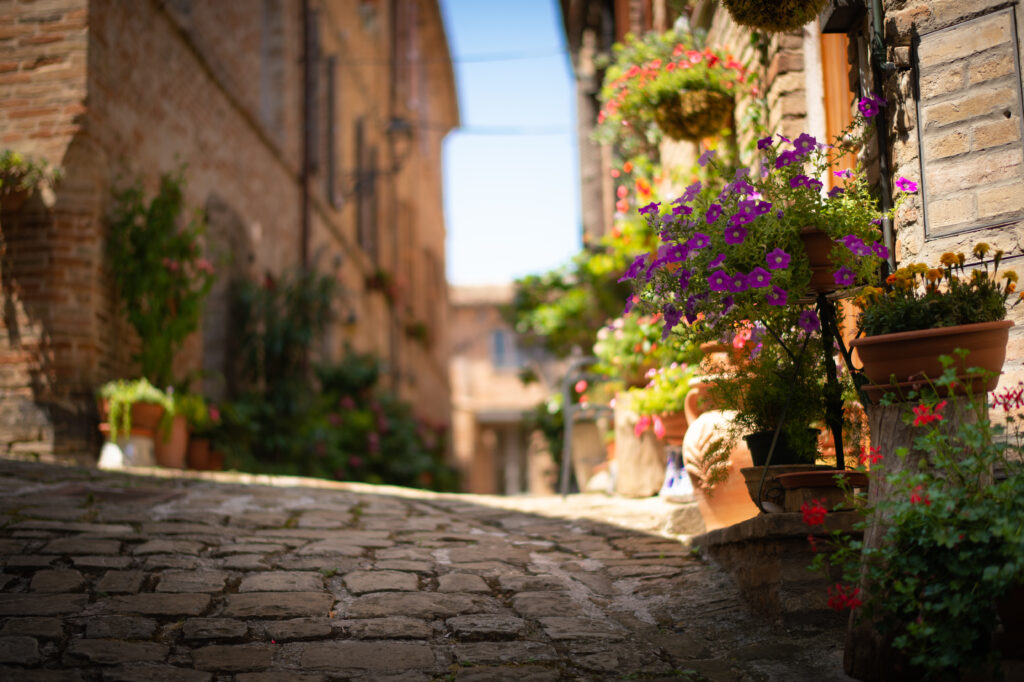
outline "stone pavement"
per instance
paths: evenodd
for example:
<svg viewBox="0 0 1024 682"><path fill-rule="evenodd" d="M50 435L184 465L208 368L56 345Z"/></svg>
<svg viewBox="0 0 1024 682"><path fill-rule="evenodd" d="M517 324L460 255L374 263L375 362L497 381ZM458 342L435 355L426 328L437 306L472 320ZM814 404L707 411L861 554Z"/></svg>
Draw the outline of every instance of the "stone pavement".
<svg viewBox="0 0 1024 682"><path fill-rule="evenodd" d="M848 679L841 673L841 630L810 626L790 630L747 612L727 574L691 553L679 539L651 533L650 502L574 495L567 500L445 495L387 487L293 479L260 479L234 474L201 475L150 470L152 477L0 460L0 680L52 680L292 682L322 680L514 680L518 681L660 679L728 681L779 680L824 682Z"/></svg>

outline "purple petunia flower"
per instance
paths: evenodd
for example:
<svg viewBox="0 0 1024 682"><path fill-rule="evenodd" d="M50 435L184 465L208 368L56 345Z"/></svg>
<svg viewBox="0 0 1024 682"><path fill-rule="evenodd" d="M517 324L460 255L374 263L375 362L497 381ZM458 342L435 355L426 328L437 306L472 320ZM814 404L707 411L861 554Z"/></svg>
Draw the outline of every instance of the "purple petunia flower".
<svg viewBox="0 0 1024 682"><path fill-rule="evenodd" d="M724 253L719 253L708 265L708 269L712 270L718 267L724 261L726 257Z"/></svg>
<svg viewBox="0 0 1024 682"><path fill-rule="evenodd" d="M845 189L840 186L834 186L828 193L828 198L834 198L845 193Z"/></svg>
<svg viewBox="0 0 1024 682"><path fill-rule="evenodd" d="M700 182L696 181L687 187L683 194L675 201L678 202L687 203L691 201L700 193L702 186Z"/></svg>
<svg viewBox="0 0 1024 682"><path fill-rule="evenodd" d="M782 249L777 247L766 255L766 262L769 268L773 270L787 268L790 262L791 256Z"/></svg>
<svg viewBox="0 0 1024 682"><path fill-rule="evenodd" d="M823 183L816 179L809 179L807 183L807 187L819 193L823 187Z"/></svg>
<svg viewBox="0 0 1024 682"><path fill-rule="evenodd" d="M682 267L679 272L679 276L678 278L681 290L686 290L688 287L692 276L692 272Z"/></svg>
<svg viewBox="0 0 1024 682"><path fill-rule="evenodd" d="M734 297L730 295L724 297L721 299L722 313L724 314L728 312L734 305Z"/></svg>
<svg viewBox="0 0 1024 682"><path fill-rule="evenodd" d="M623 316L629 313L637 300L637 297L633 295L626 297L625 307L624 305Z"/></svg>
<svg viewBox="0 0 1024 682"><path fill-rule="evenodd" d="M669 303L662 307L663 316L665 323L662 332L662 340L667 339L672 330L681 320L683 316L682 312L678 310L674 304Z"/></svg>
<svg viewBox="0 0 1024 682"><path fill-rule="evenodd" d="M710 225L716 221L722 215L722 206L716 203L709 204L709 206L705 216L705 222Z"/></svg>
<svg viewBox="0 0 1024 682"><path fill-rule="evenodd" d="M708 163L714 159L716 153L715 150L707 150L699 157L698 162L701 167L705 167Z"/></svg>
<svg viewBox="0 0 1024 682"><path fill-rule="evenodd" d="M833 172L836 177L844 179L852 177L853 174L851 170L847 169Z"/></svg>
<svg viewBox="0 0 1024 682"><path fill-rule="evenodd" d="M821 324L816 312L809 310L803 310L799 316L798 325L807 332L810 333L817 331L821 329Z"/></svg>
<svg viewBox="0 0 1024 682"><path fill-rule="evenodd" d="M757 147L760 150L764 150L772 146L773 142L773 136L768 136L758 140Z"/></svg>
<svg viewBox="0 0 1024 682"><path fill-rule="evenodd" d="M652 202L644 206L639 209L639 213L642 215L649 214L653 214L657 212L659 206L659 202Z"/></svg>
<svg viewBox="0 0 1024 682"><path fill-rule="evenodd" d="M879 96L873 94L869 94L858 103L858 109L865 118L869 119L878 114L880 107L885 106L886 101Z"/></svg>
<svg viewBox="0 0 1024 682"><path fill-rule="evenodd" d="M698 250L707 247L710 243L710 237L706 234L697 231L688 241L687 244L692 250Z"/></svg>
<svg viewBox="0 0 1024 682"><path fill-rule="evenodd" d="M688 258L690 251L690 247L686 244L677 244L667 249L664 256L664 259L669 262L680 262L684 261Z"/></svg>
<svg viewBox="0 0 1024 682"><path fill-rule="evenodd" d="M772 278L771 273L759 266L751 270L747 277L747 283L750 288L760 288L767 287L770 283Z"/></svg>
<svg viewBox="0 0 1024 682"><path fill-rule="evenodd" d="M889 256L889 252L888 248L880 243L877 243L872 245L871 249L876 256L883 259L887 259Z"/></svg>
<svg viewBox="0 0 1024 682"><path fill-rule="evenodd" d="M853 284L855 280L855 273L847 267L843 266L836 270L833 277L836 284L842 286L849 286Z"/></svg>
<svg viewBox="0 0 1024 682"><path fill-rule="evenodd" d="M852 251L859 245L863 247L864 243L860 237L852 233L843 237L839 240L843 243L846 248Z"/></svg>
<svg viewBox="0 0 1024 682"><path fill-rule="evenodd" d="M729 284L729 291L733 293L738 293L744 291L748 288L748 283L747 281L748 275L741 273L737 273L731 277Z"/></svg>
<svg viewBox="0 0 1024 682"><path fill-rule="evenodd" d="M725 229L725 243L734 245L743 243L747 234L747 229L739 225L731 225Z"/></svg>
<svg viewBox="0 0 1024 682"><path fill-rule="evenodd" d="M715 270L708 279L709 288L713 291L727 291L730 280L729 276L722 270Z"/></svg>
<svg viewBox="0 0 1024 682"><path fill-rule="evenodd" d="M738 179L749 177L750 173L750 169L746 167L739 167L735 172L734 176L734 180L740 180Z"/></svg>
<svg viewBox="0 0 1024 682"><path fill-rule="evenodd" d="M617 282L623 282L627 280L635 279L642 269L646 261L647 256L646 252L636 256L626 272Z"/></svg>
<svg viewBox="0 0 1024 682"><path fill-rule="evenodd" d="M802 155L807 154L813 150L817 144L817 140L812 136L806 133L801 133L793 143L796 153Z"/></svg>
<svg viewBox="0 0 1024 682"><path fill-rule="evenodd" d="M766 300L770 305L781 306L785 305L788 299L788 292L780 287L773 285L772 289L766 295Z"/></svg>
<svg viewBox="0 0 1024 682"><path fill-rule="evenodd" d="M896 182L896 188L900 191L908 193L912 193L917 191L918 187L917 183L903 177L899 177Z"/></svg>
<svg viewBox="0 0 1024 682"><path fill-rule="evenodd" d="M790 187L794 189L800 187L807 187L810 179L809 177L803 174L799 174L790 179Z"/></svg>
<svg viewBox="0 0 1024 682"><path fill-rule="evenodd" d="M797 158L797 154L794 151L788 150L779 154L775 162L775 168L778 169L789 166L795 162Z"/></svg>

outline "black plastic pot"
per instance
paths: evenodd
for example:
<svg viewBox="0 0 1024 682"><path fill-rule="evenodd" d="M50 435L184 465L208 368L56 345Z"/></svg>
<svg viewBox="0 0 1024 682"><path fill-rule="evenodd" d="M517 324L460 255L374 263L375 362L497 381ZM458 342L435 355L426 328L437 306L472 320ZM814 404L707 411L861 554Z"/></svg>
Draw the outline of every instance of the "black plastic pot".
<svg viewBox="0 0 1024 682"><path fill-rule="evenodd" d="M800 452L816 452L815 443L818 436L818 430L809 428L805 430L807 440L792 442L785 431L780 434L771 458L770 465L791 464L813 464L813 454L810 460L805 456L800 456ZM774 435L774 431L766 431L743 436L751 455L754 466L763 466L767 463L770 446Z"/></svg>

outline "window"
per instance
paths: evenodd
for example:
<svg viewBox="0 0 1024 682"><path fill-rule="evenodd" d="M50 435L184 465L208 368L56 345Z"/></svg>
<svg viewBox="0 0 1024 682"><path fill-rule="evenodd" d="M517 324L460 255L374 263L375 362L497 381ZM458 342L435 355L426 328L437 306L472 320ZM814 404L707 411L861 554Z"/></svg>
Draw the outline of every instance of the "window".
<svg viewBox="0 0 1024 682"><path fill-rule="evenodd" d="M502 369L518 368L521 364L520 354L516 344L514 335L507 330L503 329L496 329L491 332L491 352L492 363L495 368Z"/></svg>

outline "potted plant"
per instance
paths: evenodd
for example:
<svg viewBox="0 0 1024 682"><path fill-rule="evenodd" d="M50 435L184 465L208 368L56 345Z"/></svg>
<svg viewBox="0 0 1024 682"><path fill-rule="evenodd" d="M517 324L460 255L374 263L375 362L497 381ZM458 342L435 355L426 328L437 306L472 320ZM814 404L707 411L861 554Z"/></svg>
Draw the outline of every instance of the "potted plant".
<svg viewBox="0 0 1024 682"><path fill-rule="evenodd" d="M145 431L150 438L154 437L156 431L165 413L173 411L173 404L170 398L161 390L152 385L146 378L134 380L115 380L102 385L98 391L101 418L105 418L109 428L109 440L114 443L121 437L133 433L133 428Z"/></svg>
<svg viewBox="0 0 1024 682"><path fill-rule="evenodd" d="M616 144L628 156L655 147L663 135L678 140L696 140L719 133L730 124L735 94L752 76L740 62L720 49L700 46L694 36L677 30L662 34L650 33L640 39L630 34L623 43L613 46L614 62L608 66L600 95L601 107L598 118L598 138Z"/></svg>
<svg viewBox="0 0 1024 682"><path fill-rule="evenodd" d="M38 160L15 151L7 149L0 152L0 208L6 211L17 211L32 192L42 183L53 183L60 179L61 174L59 169L52 169L46 160Z"/></svg>
<svg viewBox="0 0 1024 682"><path fill-rule="evenodd" d="M912 445L889 452L871 453L875 463L868 476L873 479L869 506L861 505L866 531L863 544L839 532L832 533L827 545L817 545L814 566L842 579L831 588L829 603L836 609L854 609L853 628L847 646L848 673L867 680L856 671L884 669L903 679L983 679L969 673L990 672L999 659L992 645L1005 644L1004 653L1018 653L1023 645L1019 611L1000 609L1022 594L1024 583L1024 506L1024 467L1019 455L1022 451L1021 410L1024 406L1024 384L995 394L992 409L1002 408L1005 427L991 419L984 392L946 401L918 396L903 411L903 427L914 435ZM949 357L943 373L935 382L937 393L961 381ZM824 520L823 514L804 515L805 521L814 525ZM952 411L972 412L973 418L950 419ZM994 639L999 611L1004 632Z"/></svg>
<svg viewBox="0 0 1024 682"><path fill-rule="evenodd" d="M205 227L201 215L196 214L186 223L182 223L185 184L182 170L162 176L158 194L147 202L140 184L118 192L110 219L107 243L111 272L120 302L141 343L136 359L140 364L143 375L157 386L171 385L173 356L188 336L198 328L203 303L216 276L212 264L201 255L200 240Z"/></svg>
<svg viewBox="0 0 1024 682"><path fill-rule="evenodd" d="M628 402L630 408L641 417L635 429L640 432L652 427L656 436L671 445L681 445L687 429L687 419L684 407L687 395L691 387L691 381L695 374L693 365L683 362L674 362L666 367L654 369L649 372L649 381L645 386L628 389L622 399Z"/></svg>
<svg viewBox="0 0 1024 682"><path fill-rule="evenodd" d="M984 383L973 385L974 392L991 391L997 386L999 372L1004 362L1009 330L1014 322L1005 319L1008 309L1020 303L1021 295L1016 295L1017 272L999 269L1004 252L995 250L990 260L985 260L992 248L980 242L973 248L973 255L980 260L968 267L963 253L944 253L938 267L931 268L917 262L904 266L889 276L884 287L870 287L856 300L862 309L857 323L862 336L849 344L857 351L864 373L871 382L868 388L875 398L892 389L904 394L914 385L941 375L940 355L952 356L955 348L963 348L969 351L968 357L959 359L957 370L961 377L967 377L968 366L978 366L987 370ZM962 393L964 389L962 382L958 390Z"/></svg>
<svg viewBox="0 0 1024 682"><path fill-rule="evenodd" d="M759 31L774 32L787 32L795 30L816 19L829 0L723 0L724 5L735 22Z"/></svg>
<svg viewBox="0 0 1024 682"><path fill-rule="evenodd" d="M594 371L622 382L626 388L644 386L648 380L648 372L674 361L679 350L678 339L663 339L661 315L628 315L616 318L597 332L593 352L598 361L593 367Z"/></svg>
<svg viewBox="0 0 1024 682"><path fill-rule="evenodd" d="M188 405L185 413L191 432L189 441L186 461L189 468L199 470L218 470L222 468L223 456L214 446L214 442L218 433L221 420L220 410L215 406L206 403L202 396L194 396Z"/></svg>
<svg viewBox="0 0 1024 682"><path fill-rule="evenodd" d="M800 348L814 338L811 347L819 349L828 385L820 394L826 403L825 420L842 451L842 388L831 349L838 336L835 304L827 291L850 290L875 280L880 263L890 255L877 225L882 221L863 170L839 170L842 156L856 149L864 137L868 118L877 114L881 100L873 96L861 102L859 115L833 145L826 145L805 133L793 140L769 135L756 144L762 153L760 168L741 168L731 173L720 167L712 150L701 155L700 164L715 171L714 182L695 182L668 206L653 202L639 209L662 242L655 255L645 251L637 256L623 277L634 283L634 295L628 302L645 313L660 312L666 335L685 321L684 336L697 342L718 341L751 324L793 364L801 353ZM826 261L818 264L804 244L810 234L813 242L824 240ZM823 179L831 176L841 183L824 193Z"/></svg>

